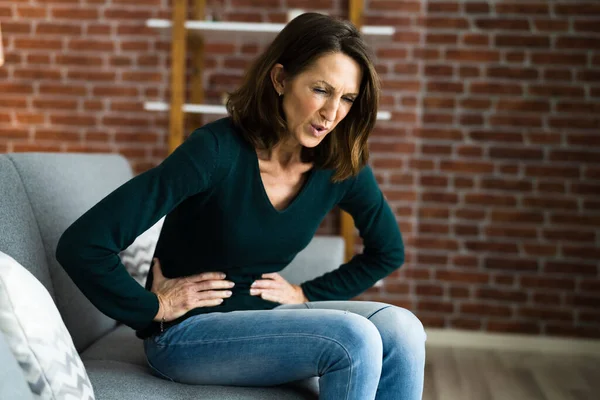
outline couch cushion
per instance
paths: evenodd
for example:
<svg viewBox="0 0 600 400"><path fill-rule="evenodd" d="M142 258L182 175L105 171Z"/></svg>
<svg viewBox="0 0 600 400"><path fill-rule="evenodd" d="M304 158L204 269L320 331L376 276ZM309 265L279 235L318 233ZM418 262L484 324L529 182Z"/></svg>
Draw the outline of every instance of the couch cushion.
<svg viewBox="0 0 600 400"><path fill-rule="evenodd" d="M69 225L103 198L133 176L129 163L123 156L116 154L39 153L14 153L6 155L12 162L21 179L29 200L41 236L53 286L56 304L72 337L77 349L81 351L98 338L115 327L117 322L103 314L82 294L55 259L56 246L60 237Z"/></svg>
<svg viewBox="0 0 600 400"><path fill-rule="evenodd" d="M140 285L145 287L146 280L152 263L152 258L154 254L162 228L166 217L162 217L160 220L136 238L132 244L124 250L119 253L121 261L129 273Z"/></svg>
<svg viewBox="0 0 600 400"><path fill-rule="evenodd" d="M30 390L21 368L18 364L6 342L4 335L0 331L0 399L10 399L33 400L33 396Z"/></svg>
<svg viewBox="0 0 600 400"><path fill-rule="evenodd" d="M95 400L91 385L82 362L74 346L71 338L51 297L46 289L31 273L12 258L4 253L0 252L0 330L6 339L8 345L22 369L30 389L39 399L75 398L84 400Z"/></svg>
<svg viewBox="0 0 600 400"><path fill-rule="evenodd" d="M190 385L171 382L151 375L148 367L116 361L104 360L89 360L84 362L94 389L97 399L104 400L140 399L149 400L175 400L192 399L215 400L318 400L318 377L273 387L245 387L206 385Z"/></svg>
<svg viewBox="0 0 600 400"><path fill-rule="evenodd" d="M143 366L147 365L143 347L143 341L135 336L135 331L131 328L125 325L120 324L116 329L101 338L86 349L81 355L82 360L85 362L89 360L108 360L125 362Z"/></svg>
<svg viewBox="0 0 600 400"><path fill-rule="evenodd" d="M191 386L195 389L190 391L189 386L175 383L155 377L147 365L147 360L144 353L142 340L135 336L135 331L126 325L119 325L116 329L100 339L80 354L92 382L97 399L115 399L119 398L120 389L113 392L111 386L125 385L128 380L108 370L115 368L122 372L133 376L132 382L139 382L140 385L148 379L152 380L154 388L157 379L160 384L167 385L169 391L164 395L149 398L173 399L186 398L197 398L185 396L196 396L203 399L291 399L318 399L318 381L317 377L290 383L279 388L268 388L266 393L263 388L240 388L228 386L209 386L205 385ZM143 396L135 397L124 396L120 398L146 398L145 391ZM133 388L130 393L137 393L137 389ZM120 379L118 383L114 380ZM153 393L153 389L148 389Z"/></svg>

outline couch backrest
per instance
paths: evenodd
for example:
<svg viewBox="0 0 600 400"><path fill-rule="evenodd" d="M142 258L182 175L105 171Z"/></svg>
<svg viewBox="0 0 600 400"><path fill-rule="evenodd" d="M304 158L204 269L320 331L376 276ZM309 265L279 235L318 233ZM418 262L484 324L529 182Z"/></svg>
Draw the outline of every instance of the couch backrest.
<svg viewBox="0 0 600 400"><path fill-rule="evenodd" d="M74 284L55 258L56 245L63 232L80 216L113 190L132 178L133 174L129 163L122 155L113 154L38 153L0 154L0 250L14 258L35 275L51 294L73 339L76 347L80 352L101 336L116 326L116 322L96 309Z"/></svg>
<svg viewBox="0 0 600 400"><path fill-rule="evenodd" d="M322 275L339 267L344 262L345 248L345 242L341 236L316 235L311 241L305 249L298 253L291 263L278 273L289 282L298 285L306 281Z"/></svg>
<svg viewBox="0 0 600 400"><path fill-rule="evenodd" d="M19 173L13 162L5 155L0 155L0 251L5 252L27 268L47 289L54 299L54 290L52 282L42 239L32 207Z"/></svg>

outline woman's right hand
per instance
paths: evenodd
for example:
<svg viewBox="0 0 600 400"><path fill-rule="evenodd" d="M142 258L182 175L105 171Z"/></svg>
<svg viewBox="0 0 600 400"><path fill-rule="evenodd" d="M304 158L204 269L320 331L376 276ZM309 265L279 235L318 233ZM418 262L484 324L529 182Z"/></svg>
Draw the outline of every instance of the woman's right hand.
<svg viewBox="0 0 600 400"><path fill-rule="evenodd" d="M163 276L159 260L154 257L153 274L153 279L151 291L157 295L159 300L159 309L153 321L160 321L163 317L165 321L171 321L183 315L192 309L199 307L209 307L216 306L222 303L223 299L231 296L231 292L227 290L214 290L217 289L229 289L234 286L233 282L224 279L225 275L219 272L206 272L186 277L169 279Z"/></svg>

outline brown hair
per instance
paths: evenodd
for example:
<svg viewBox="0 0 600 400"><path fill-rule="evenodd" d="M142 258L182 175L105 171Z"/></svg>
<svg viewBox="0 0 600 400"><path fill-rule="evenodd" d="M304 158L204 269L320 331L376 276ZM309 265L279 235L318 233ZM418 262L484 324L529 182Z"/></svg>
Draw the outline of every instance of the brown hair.
<svg viewBox="0 0 600 400"><path fill-rule="evenodd" d="M237 90L230 94L226 106L228 112L246 140L256 148L270 150L283 139L288 132L280 100L270 78L270 71L275 64L279 63L284 66L286 76L291 79L306 70L318 58L327 53L342 53L350 57L360 65L363 73L359 93L346 117L314 148L302 148L302 160L314 162L315 168L328 169L335 169L331 182L337 182L356 175L366 164L369 158L367 139L375 124L379 102L380 82L373 64L373 56L356 27L349 22L338 20L332 17L316 13L306 13L297 17L287 24L265 51L255 61L246 73L242 84Z"/></svg>

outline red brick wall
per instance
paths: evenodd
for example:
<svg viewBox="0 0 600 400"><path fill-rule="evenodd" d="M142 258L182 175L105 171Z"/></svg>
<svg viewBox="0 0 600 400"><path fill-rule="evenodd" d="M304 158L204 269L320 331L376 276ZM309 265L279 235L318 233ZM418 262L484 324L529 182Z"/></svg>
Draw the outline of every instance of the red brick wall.
<svg viewBox="0 0 600 400"><path fill-rule="evenodd" d="M406 265L358 299L384 301L413 310L427 326L544 335L600 337L600 116L600 3L593 1L436 1L366 0L366 23L393 25L398 30L392 39L373 43L384 88L381 107L392 112L392 121L380 122L371 140L372 164L386 196L398 218L408 248ZM169 0L28 1L0 1L0 14L7 64L0 69L0 151L81 151L118 152L127 156L138 173L156 164L165 157L168 114L143 111L143 102L169 98L169 32L144 28L146 18L170 18ZM217 104L223 92L234 88L262 45L232 42L207 44L205 81L208 100ZM269 0L207 1L208 5L223 20L285 22L287 10L283 5L347 16L347 1ZM335 213L323 223L320 233L335 233Z"/></svg>
<svg viewBox="0 0 600 400"><path fill-rule="evenodd" d="M419 85L417 126L410 126L405 139L398 138L399 153L390 157L399 164L381 165L382 182L391 184L384 175L397 168L401 179L389 198L398 199L399 215L409 221L411 258L405 269L384 284L378 297L386 298L389 290L430 326L531 334L600 337L600 147L600 3L582 2L432 1L406 4L406 13L392 11L395 2L373 2L368 12L386 8L386 16L410 16L410 26L418 26L418 42L404 46L408 58L418 62L417 80ZM406 61L401 53L397 63Z"/></svg>

